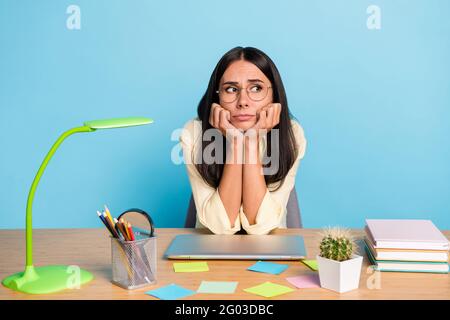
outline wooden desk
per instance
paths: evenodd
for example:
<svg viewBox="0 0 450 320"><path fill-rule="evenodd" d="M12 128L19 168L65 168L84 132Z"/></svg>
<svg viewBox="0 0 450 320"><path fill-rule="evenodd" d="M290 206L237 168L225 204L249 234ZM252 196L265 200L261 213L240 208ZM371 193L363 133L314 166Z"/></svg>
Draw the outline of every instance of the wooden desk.
<svg viewBox="0 0 450 320"><path fill-rule="evenodd" d="M269 280L296 289L286 281L286 277L314 273L299 261L285 262L291 266L280 275L272 275L247 271L247 267L253 264L253 261L208 261L210 271L198 273L174 273L171 260L164 260L162 256L173 238L177 234L202 233L207 232L194 229L156 229L158 241L157 284L132 291L125 290L111 284L111 254L110 241L104 229L69 229L35 230L34 235L34 258L35 266L51 264L78 265L94 274L94 280L79 289L67 290L63 292L49 295L28 295L12 291L0 285L0 299L157 299L144 294L144 292L172 283L177 284L192 290L197 290L202 280L217 281L240 281L234 295L219 295L197 294L187 298L190 299L265 299L242 290ZM278 297L278 299L444 299L450 299L450 278L448 274L392 273L379 273L381 289L368 289L367 279L376 276L368 267L367 257L364 253L364 260L359 289L351 292L340 294L321 288L301 289ZM9 275L23 270L25 258L25 234L23 230L1 230L0 235L0 278L3 279ZM298 234L304 237L308 258L314 259L318 252L319 230L309 229L284 229L275 231L274 234ZM364 234L362 230L352 230L360 240ZM450 239L450 231L444 231L445 236Z"/></svg>

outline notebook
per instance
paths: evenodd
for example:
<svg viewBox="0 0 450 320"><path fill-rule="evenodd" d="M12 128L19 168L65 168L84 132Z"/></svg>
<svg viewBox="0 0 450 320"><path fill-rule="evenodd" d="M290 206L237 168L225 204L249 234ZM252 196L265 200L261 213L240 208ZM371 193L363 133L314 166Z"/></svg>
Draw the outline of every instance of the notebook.
<svg viewBox="0 0 450 320"><path fill-rule="evenodd" d="M374 244L374 248L397 249L437 250L449 250L449 241L430 220L414 220L378 219L366 219L366 233L370 240Z"/></svg>

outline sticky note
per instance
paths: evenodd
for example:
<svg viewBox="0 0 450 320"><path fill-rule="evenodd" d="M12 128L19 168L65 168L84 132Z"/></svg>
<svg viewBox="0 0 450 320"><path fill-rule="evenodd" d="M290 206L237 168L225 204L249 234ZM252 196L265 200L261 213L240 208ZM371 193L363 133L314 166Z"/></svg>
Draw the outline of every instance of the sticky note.
<svg viewBox="0 0 450 320"><path fill-rule="evenodd" d="M317 260L300 260L311 269L315 271L319 270L318 269L318 267Z"/></svg>
<svg viewBox="0 0 450 320"><path fill-rule="evenodd" d="M195 291L190 290L182 287L175 284L170 284L170 285L153 290L144 293L146 294L154 296L162 300L174 300L185 297L195 294Z"/></svg>
<svg viewBox="0 0 450 320"><path fill-rule="evenodd" d="M234 293L238 284L238 282L222 282L206 281L202 281L197 291L197 293L201 293L220 294L230 294Z"/></svg>
<svg viewBox="0 0 450 320"><path fill-rule="evenodd" d="M259 261L253 265L246 270L274 274L279 274L288 268L288 265L284 264L283 264L274 263L270 262Z"/></svg>
<svg viewBox="0 0 450 320"><path fill-rule="evenodd" d="M189 262L185 263L173 263L174 271L177 272L202 272L209 271L209 268L207 262Z"/></svg>
<svg viewBox="0 0 450 320"><path fill-rule="evenodd" d="M318 275L316 274L313 274L309 275L305 275L293 277L286 278L286 280L296 287L299 288L315 288L320 287L320 280Z"/></svg>
<svg viewBox="0 0 450 320"><path fill-rule="evenodd" d="M265 282L265 283L249 288L243 290L247 292L262 296L268 298L274 297L280 295L291 292L295 291L295 290L286 286L280 285L273 283L269 282Z"/></svg>

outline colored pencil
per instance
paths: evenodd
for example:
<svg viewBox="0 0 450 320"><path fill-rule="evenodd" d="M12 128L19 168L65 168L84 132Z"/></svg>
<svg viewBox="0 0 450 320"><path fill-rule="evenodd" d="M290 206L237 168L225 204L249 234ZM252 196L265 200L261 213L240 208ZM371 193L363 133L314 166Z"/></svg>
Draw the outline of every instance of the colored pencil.
<svg viewBox="0 0 450 320"><path fill-rule="evenodd" d="M113 222L108 219L110 218L108 218L106 213L104 212L103 211L103 216L105 220L106 220L110 227L113 232L114 236L117 238L119 238L119 234L117 234L116 230L115 230Z"/></svg>
<svg viewBox="0 0 450 320"><path fill-rule="evenodd" d="M98 210L97 212L98 216L102 222L108 230L113 237L115 236L109 225L104 219L104 218L100 212Z"/></svg>
<svg viewBox="0 0 450 320"><path fill-rule="evenodd" d="M127 222L122 218L121 217L120 221L122 224L124 228L124 230L127 236L127 238L131 240L131 237L128 232L127 226Z"/></svg>
<svg viewBox="0 0 450 320"><path fill-rule="evenodd" d="M130 223L127 224L127 229L129 233L131 240L131 241L135 241L134 232L133 234L132 228Z"/></svg>
<svg viewBox="0 0 450 320"><path fill-rule="evenodd" d="M115 222L114 226L121 239L125 240L125 237L124 237L122 232L119 227L119 223L120 224L116 218L114 218L114 224Z"/></svg>
<svg viewBox="0 0 450 320"><path fill-rule="evenodd" d="M128 235L126 231L125 230L124 226L122 222L118 222L117 225L122 234L125 241L129 241Z"/></svg>
<svg viewBox="0 0 450 320"><path fill-rule="evenodd" d="M106 205L104 205L105 211L107 215L111 222L112 223L114 223L114 221L108 208Z"/></svg>

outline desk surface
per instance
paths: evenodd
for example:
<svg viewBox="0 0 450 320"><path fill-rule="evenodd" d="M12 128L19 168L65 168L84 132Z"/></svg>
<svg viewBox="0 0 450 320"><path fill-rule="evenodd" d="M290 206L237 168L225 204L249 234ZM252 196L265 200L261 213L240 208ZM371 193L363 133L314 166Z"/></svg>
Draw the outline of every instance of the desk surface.
<svg viewBox="0 0 450 320"><path fill-rule="evenodd" d="M186 299L265 299L242 290L269 281L295 288L284 279L288 277L315 273L299 261L284 262L291 266L280 275L273 275L248 271L246 270L255 261L222 261L214 260L208 261L210 272L188 273L174 273L172 265L174 261L163 259L163 254L173 238L177 234L206 233L206 231L195 229L165 229L161 228L156 230L158 241L157 284L140 289L127 291L110 283L112 277L110 241L104 229L55 229L34 231L34 260L35 266L52 264L77 265L93 273L95 279L79 289L74 289L48 295L28 295L11 291L0 284L0 299L153 299L157 299L143 293L149 290L172 283L177 284L192 290L197 290L202 280L213 281L239 281L235 294L230 295L210 294L196 294ZM341 294L320 288L308 289L297 289L292 292L272 299L279 299L450 299L450 276L446 274L396 273L385 272L375 274L368 267L367 257L365 253L359 289ZM25 256L25 232L21 230L0 230L0 279L17 272L23 271ZM320 229L279 229L272 234L298 234L304 237L308 258L313 260L318 252L319 235ZM366 283L372 283L376 276L380 277L380 289L375 289ZM364 232L360 230L352 230L358 239L362 239ZM445 236L450 239L450 231L444 231Z"/></svg>

